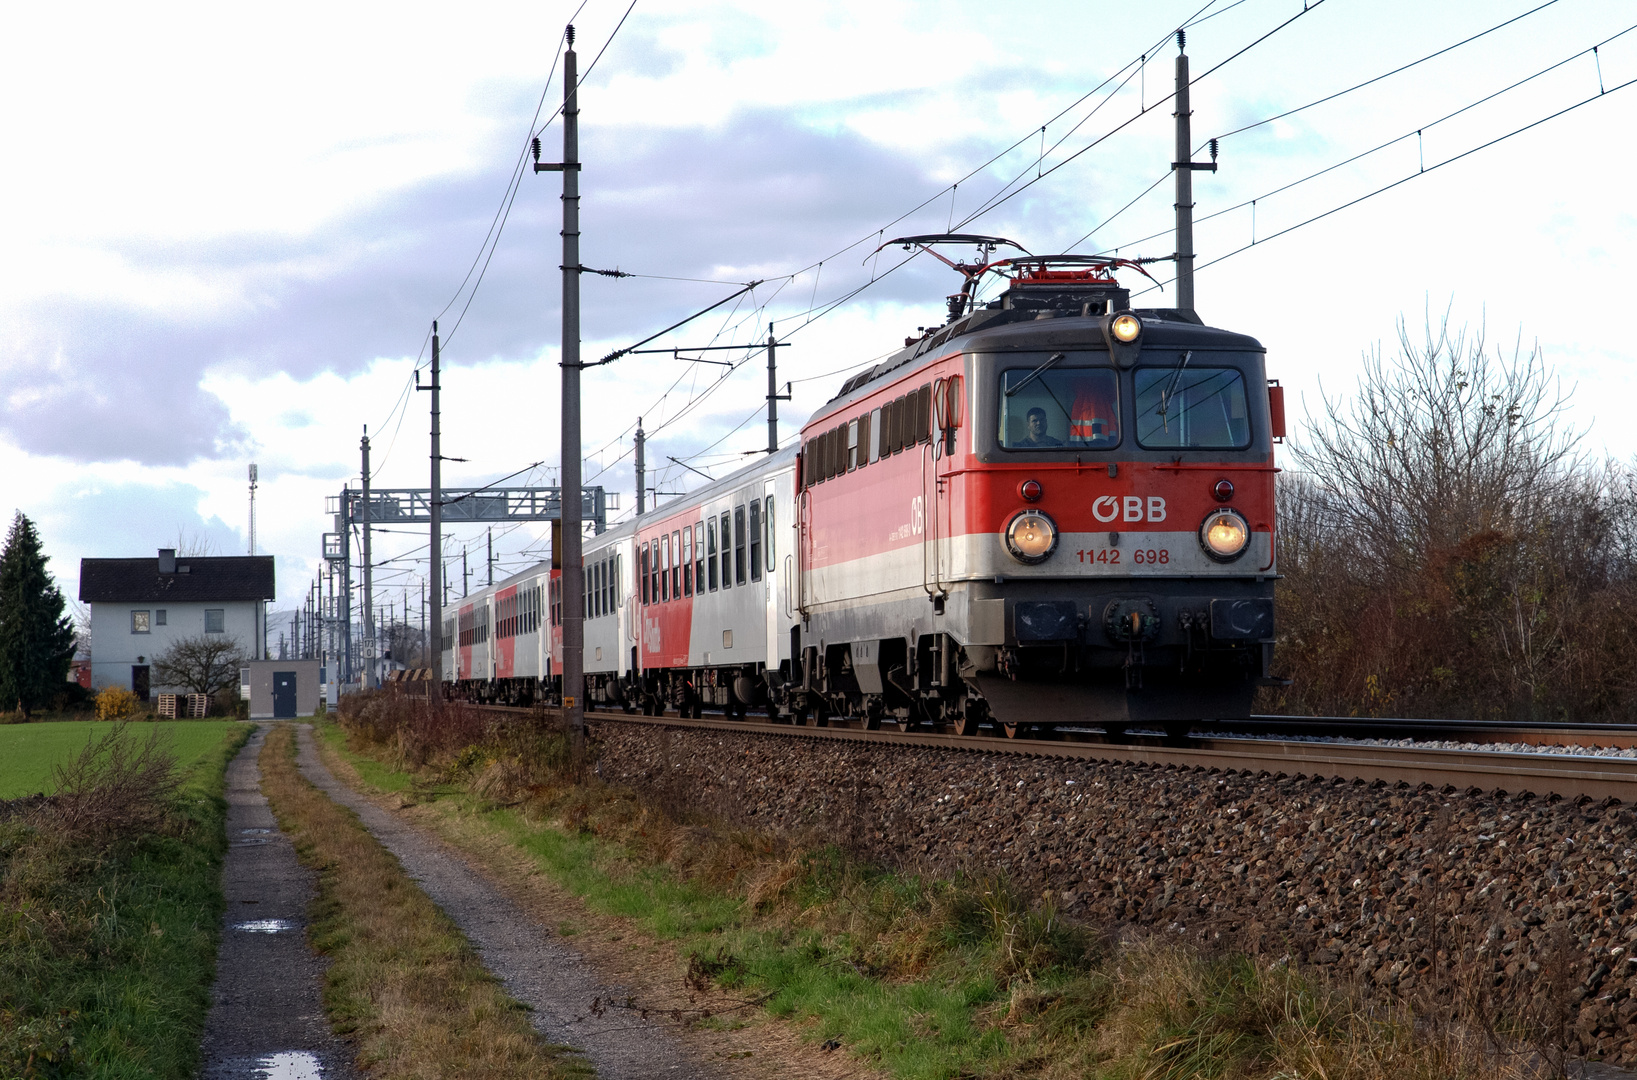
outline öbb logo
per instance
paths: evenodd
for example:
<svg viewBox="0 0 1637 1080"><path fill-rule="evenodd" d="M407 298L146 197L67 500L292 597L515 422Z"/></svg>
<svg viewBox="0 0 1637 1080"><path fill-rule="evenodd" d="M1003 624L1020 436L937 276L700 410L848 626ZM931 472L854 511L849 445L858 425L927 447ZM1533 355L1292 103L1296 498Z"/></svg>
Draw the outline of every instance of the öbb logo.
<svg viewBox="0 0 1637 1080"><path fill-rule="evenodd" d="M1122 499L1114 496L1103 496L1096 499L1092 506L1092 514L1099 522L1111 522L1121 518L1127 522L1140 522L1144 520L1151 522L1163 522L1166 517L1166 503L1163 497L1148 497L1145 504L1144 498L1136 496L1127 496Z"/></svg>

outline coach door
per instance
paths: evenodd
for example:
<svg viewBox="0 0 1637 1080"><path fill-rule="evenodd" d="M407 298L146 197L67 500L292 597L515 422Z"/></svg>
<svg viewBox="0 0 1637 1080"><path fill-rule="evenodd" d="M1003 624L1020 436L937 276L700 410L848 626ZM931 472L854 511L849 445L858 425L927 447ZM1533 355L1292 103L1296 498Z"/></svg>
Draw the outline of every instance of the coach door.
<svg viewBox="0 0 1637 1080"><path fill-rule="evenodd" d="M924 586L930 595L939 596L946 594L953 567L953 477L957 431L961 424L964 402L962 397L964 381L961 375L955 374L933 382L930 405L931 436L924 448L922 468L925 515L922 535L924 559Z"/></svg>
<svg viewBox="0 0 1637 1080"><path fill-rule="evenodd" d="M770 670L777 670L781 643L786 641L784 631L787 621L782 614L784 544L780 543L779 526L783 524L779 510L781 502L778 496L779 475L765 480L762 497L763 507L762 512L765 612L766 667Z"/></svg>

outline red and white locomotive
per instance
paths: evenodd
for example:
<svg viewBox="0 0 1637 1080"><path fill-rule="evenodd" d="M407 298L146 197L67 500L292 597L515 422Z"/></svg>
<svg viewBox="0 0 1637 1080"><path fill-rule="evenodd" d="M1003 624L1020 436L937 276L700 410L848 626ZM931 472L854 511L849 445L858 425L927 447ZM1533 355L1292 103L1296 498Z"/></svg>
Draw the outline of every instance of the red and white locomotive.
<svg viewBox="0 0 1637 1080"><path fill-rule="evenodd" d="M1026 733L1055 726L1159 727L1182 732L1193 719L1244 717L1271 661L1275 567L1273 441L1283 435L1282 396L1266 377L1264 348L1251 337L1202 325L1191 311L1130 308L1113 259L1032 256L952 265L968 277L947 322L847 382L804 426L801 443L586 541L585 700L645 712L762 711L776 719ZM462 602L445 670L466 691L513 700L558 696L556 579L545 564ZM1007 286L992 303L973 304L974 283L993 273ZM897 240L926 247L950 237Z"/></svg>

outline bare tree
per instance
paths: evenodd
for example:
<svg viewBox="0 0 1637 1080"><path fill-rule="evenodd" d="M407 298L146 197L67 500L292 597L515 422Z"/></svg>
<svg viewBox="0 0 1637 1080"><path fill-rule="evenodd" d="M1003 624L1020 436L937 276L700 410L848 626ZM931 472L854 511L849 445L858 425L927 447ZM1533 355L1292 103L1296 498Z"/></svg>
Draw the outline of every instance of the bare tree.
<svg viewBox="0 0 1637 1080"><path fill-rule="evenodd" d="M409 668L425 667L420 629L403 622L395 622L385 630L387 647L393 661Z"/></svg>
<svg viewBox="0 0 1637 1080"><path fill-rule="evenodd" d="M1583 435L1564 415L1568 398L1537 348L1504 352L1487 347L1481 331L1451 330L1446 317L1414 342L1400 320L1396 356L1367 353L1355 394L1323 399L1319 415L1306 423L1294 448L1297 468L1278 477L1279 663L1294 683L1270 696L1272 707L1317 712L1556 719L1630 716L1637 680L1627 659L1637 647L1637 629L1628 614L1637 604L1637 470L1621 463L1595 463L1579 449Z"/></svg>
<svg viewBox="0 0 1637 1080"><path fill-rule="evenodd" d="M1327 495L1328 523L1337 539L1359 549L1363 565L1398 571L1483 533L1516 533L1555 509L1569 478L1586 464L1578 448L1583 434L1562 421L1568 397L1551 377L1539 348L1489 353L1482 331L1450 330L1447 313L1436 326L1428 319L1423 344L1413 343L1401 318L1398 328L1399 354L1386 360L1378 347L1366 355L1357 393L1350 401L1323 396L1323 417L1308 426L1294 449L1301 467Z"/></svg>
<svg viewBox="0 0 1637 1080"><path fill-rule="evenodd" d="M242 646L236 639L217 634L205 634L176 640L152 661L154 680L157 685L186 688L190 692L211 695L238 686L239 672L244 663Z"/></svg>
<svg viewBox="0 0 1637 1080"><path fill-rule="evenodd" d="M219 545L204 532L195 530L189 530L179 526L175 543L177 557L211 557L220 555Z"/></svg>

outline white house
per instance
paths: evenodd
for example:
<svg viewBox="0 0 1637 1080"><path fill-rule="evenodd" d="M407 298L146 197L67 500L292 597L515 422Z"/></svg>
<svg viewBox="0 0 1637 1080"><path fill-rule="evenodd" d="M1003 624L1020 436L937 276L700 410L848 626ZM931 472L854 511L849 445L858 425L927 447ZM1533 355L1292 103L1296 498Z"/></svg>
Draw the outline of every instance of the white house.
<svg viewBox="0 0 1637 1080"><path fill-rule="evenodd" d="M124 686L146 701L151 693L186 689L151 685L150 672L153 659L178 639L217 634L236 641L246 659L265 658L266 602L274 598L274 559L270 556L218 557L178 557L173 549L159 549L157 558L81 559L79 599L91 605L91 689Z"/></svg>

